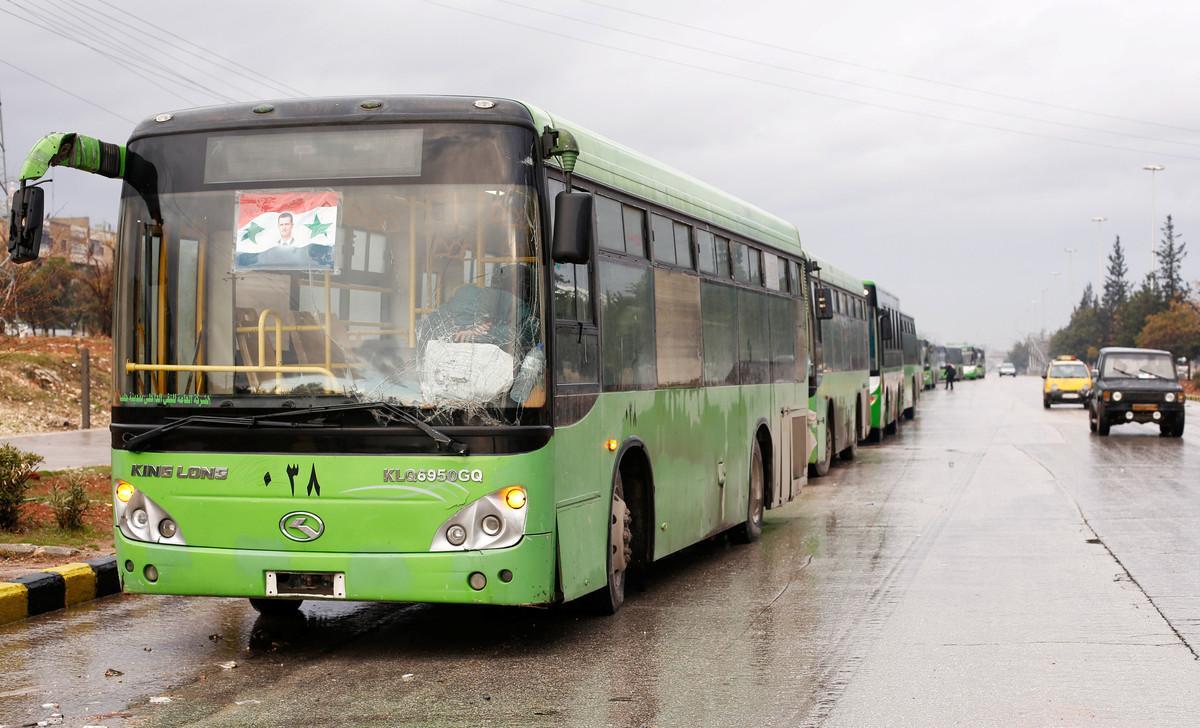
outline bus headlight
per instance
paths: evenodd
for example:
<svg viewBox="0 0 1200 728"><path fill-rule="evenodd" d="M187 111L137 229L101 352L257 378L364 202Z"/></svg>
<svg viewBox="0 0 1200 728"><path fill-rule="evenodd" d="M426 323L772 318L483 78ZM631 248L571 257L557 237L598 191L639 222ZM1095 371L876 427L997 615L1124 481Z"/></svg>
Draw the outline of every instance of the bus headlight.
<svg viewBox="0 0 1200 728"><path fill-rule="evenodd" d="M1176 394L1169 392L1166 393L1164 398L1166 403L1173 403L1176 399Z"/></svg>
<svg viewBox="0 0 1200 728"><path fill-rule="evenodd" d="M1118 402L1122 400L1123 396L1122 392L1118 391L1114 391L1112 395L1112 401Z"/></svg>
<svg viewBox="0 0 1200 728"><path fill-rule="evenodd" d="M130 484L124 481L119 481L115 490L114 507L115 524L126 538L143 542L177 545L186 545L176 521L168 512Z"/></svg>
<svg viewBox="0 0 1200 728"><path fill-rule="evenodd" d="M118 480L115 487L115 496L118 501L122 503L128 503L131 498L136 491L135 487L129 482Z"/></svg>
<svg viewBox="0 0 1200 728"><path fill-rule="evenodd" d="M438 552L504 548L516 544L524 535L527 511L527 496L525 488L520 486L510 486L477 499L464 506L437 529L429 551Z"/></svg>

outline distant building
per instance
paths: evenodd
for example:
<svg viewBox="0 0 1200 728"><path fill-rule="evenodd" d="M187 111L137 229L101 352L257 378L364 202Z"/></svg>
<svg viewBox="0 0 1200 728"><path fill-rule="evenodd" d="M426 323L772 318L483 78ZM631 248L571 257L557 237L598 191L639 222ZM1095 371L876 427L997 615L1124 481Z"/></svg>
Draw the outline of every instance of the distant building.
<svg viewBox="0 0 1200 728"><path fill-rule="evenodd" d="M103 224L97 227L91 227L89 217L69 217L67 218L49 218L43 228L43 238L40 254L41 258L61 258L78 265L91 265L102 264L111 268L117 233L108 226Z"/></svg>

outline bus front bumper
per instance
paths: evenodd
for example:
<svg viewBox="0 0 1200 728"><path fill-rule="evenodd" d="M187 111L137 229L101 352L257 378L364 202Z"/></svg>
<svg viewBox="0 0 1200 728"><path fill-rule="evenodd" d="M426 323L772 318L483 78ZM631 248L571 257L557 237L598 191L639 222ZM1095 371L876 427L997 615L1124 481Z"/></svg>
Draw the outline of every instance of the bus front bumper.
<svg viewBox="0 0 1200 728"><path fill-rule="evenodd" d="M511 605L547 604L555 599L553 534L528 534L516 545L505 549L430 553L327 553L228 549L154 544L129 540L117 529L116 538L118 565L126 593L265 598L268 572L334 573L344 574L345 600L459 603ZM475 590L468 581L476 573L484 575L487 585ZM151 582L146 574L150 565L158 576Z"/></svg>

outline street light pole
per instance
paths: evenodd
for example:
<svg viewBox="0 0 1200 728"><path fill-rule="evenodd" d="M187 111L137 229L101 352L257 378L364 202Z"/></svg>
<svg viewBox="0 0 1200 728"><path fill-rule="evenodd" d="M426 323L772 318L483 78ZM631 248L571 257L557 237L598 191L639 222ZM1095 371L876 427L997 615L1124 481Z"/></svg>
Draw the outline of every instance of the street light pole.
<svg viewBox="0 0 1200 728"><path fill-rule="evenodd" d="M1091 219L1096 225L1097 230L1096 247L1097 281L1097 291L1102 290L1105 281L1103 261L1103 236L1102 227L1103 223L1107 221L1107 217L1097 216Z"/></svg>
<svg viewBox="0 0 1200 728"><path fill-rule="evenodd" d="M1154 164L1144 165L1142 169L1151 173L1152 184L1151 185L1151 212L1150 237L1151 265L1150 270L1153 275L1157 270L1157 244L1155 232L1156 220L1156 201L1155 197L1156 187L1155 182L1157 173L1165 170L1165 166Z"/></svg>
<svg viewBox="0 0 1200 728"><path fill-rule="evenodd" d="M1076 248L1071 248L1064 248L1064 252L1067 254L1068 260L1067 270L1068 278L1067 281L1070 289L1074 279L1073 256L1079 250Z"/></svg>

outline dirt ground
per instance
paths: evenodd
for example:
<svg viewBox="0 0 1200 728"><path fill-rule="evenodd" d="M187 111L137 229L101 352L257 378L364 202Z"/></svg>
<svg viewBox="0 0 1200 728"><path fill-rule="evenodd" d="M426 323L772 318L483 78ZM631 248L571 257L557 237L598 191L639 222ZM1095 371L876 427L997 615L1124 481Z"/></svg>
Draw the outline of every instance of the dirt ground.
<svg viewBox="0 0 1200 728"><path fill-rule="evenodd" d="M91 366L90 387L91 427L106 428L111 421L112 339L101 337L0 337L0 435L10 435L79 429L81 415L80 349L85 346L89 349Z"/></svg>
<svg viewBox="0 0 1200 728"><path fill-rule="evenodd" d="M65 471L40 474L27 493L27 500L22 509L21 529L15 532L0 531L0 543L27 543L39 546L66 546L78 549L77 553L68 557L47 555L11 555L0 552L0 580L34 570L97 557L113 553L111 486L110 468L105 467L83 469L89 502L84 517L84 528L72 532L58 528L53 510L46 499L55 483L65 486Z"/></svg>

